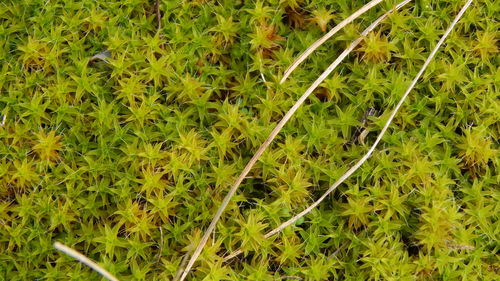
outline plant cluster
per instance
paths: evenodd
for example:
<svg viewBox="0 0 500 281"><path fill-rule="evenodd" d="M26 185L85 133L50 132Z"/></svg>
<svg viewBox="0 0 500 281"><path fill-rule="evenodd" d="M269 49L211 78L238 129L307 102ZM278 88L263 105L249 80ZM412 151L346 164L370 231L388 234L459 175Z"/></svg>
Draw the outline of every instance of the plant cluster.
<svg viewBox="0 0 500 281"><path fill-rule="evenodd" d="M186 257L193 251L236 176L295 100L361 30L397 2L390 0L371 10L332 38L294 72L284 84L279 83L282 73L299 54L334 25L364 4L352 1L300 0L226 0L160 1L161 18L158 26L155 1L5 0L0 5L0 280L100 280L97 273L52 248L56 240L77 249L123 280L173 280ZM498 37L498 5L492 0L475 0L429 67L372 157L318 208L277 235L265 240L264 235L314 201L354 162L364 154L394 107L464 0L418 0L389 16L301 107L251 171L222 216L213 235L190 274L189 280L269 280L291 278L307 280L349 279L362 280L494 280L500 277L500 226L499 155L500 123ZM241 247L243 255L224 263L223 257Z"/></svg>

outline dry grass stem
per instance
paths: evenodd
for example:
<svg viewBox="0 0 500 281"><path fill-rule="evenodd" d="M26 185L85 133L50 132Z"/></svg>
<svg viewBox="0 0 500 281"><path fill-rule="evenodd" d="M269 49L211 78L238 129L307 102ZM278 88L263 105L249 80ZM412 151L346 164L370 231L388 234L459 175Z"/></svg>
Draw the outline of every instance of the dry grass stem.
<svg viewBox="0 0 500 281"><path fill-rule="evenodd" d="M179 280L180 277L183 272L182 268L183 269L187 262L189 257L189 253L186 253L184 257L182 259L178 269L175 276L173 280Z"/></svg>
<svg viewBox="0 0 500 281"><path fill-rule="evenodd" d="M84 255L73 249L61 243L57 242L54 243L54 248L66 254L67 255L72 257L84 264L88 266L101 275L105 278L111 281L119 281L119 280L106 270L93 261L88 258Z"/></svg>
<svg viewBox="0 0 500 281"><path fill-rule="evenodd" d="M265 235L266 238L270 237L290 225L294 223L311 211L317 206L333 191L351 175L369 158L384 135L395 116L407 97L434 57L438 50L454 27L465 12L472 2L472 0L468 0L443 35L426 60L422 67L413 80L389 117L374 143L366 154L352 167L337 180L320 198L304 210L292 218L282 224ZM223 259L226 261L236 256L241 253L241 249Z"/></svg>
<svg viewBox="0 0 500 281"><path fill-rule="evenodd" d="M276 126L245 167L227 194L209 226L192 256L180 280L184 280L196 260L200 254L209 237L211 232L215 227L222 213L239 186L256 162L281 130L297 110L308 97L347 56L362 40L364 36L365 36L379 24L390 13L389 11L371 24L368 28L364 30L360 37L351 44L320 76L306 91L285 115L281 121ZM395 9L399 9L412 0L405 0L396 6Z"/></svg>
<svg viewBox="0 0 500 281"><path fill-rule="evenodd" d="M329 260L337 256L340 251L347 246L349 241L344 242L341 246L340 244L340 246L336 251L329 256L328 256L327 260Z"/></svg>
<svg viewBox="0 0 500 281"><path fill-rule="evenodd" d="M284 73L284 75L279 83L283 83L294 70L313 52L326 41L348 24L350 23L367 11L378 4L384 0L373 0L368 3L356 11L337 25L326 34L322 37L316 41L301 54L288 68Z"/></svg>
<svg viewBox="0 0 500 281"><path fill-rule="evenodd" d="M155 7L156 12L157 26L158 31L160 31L162 26L161 25L161 19L160 4L160 0L156 0Z"/></svg>

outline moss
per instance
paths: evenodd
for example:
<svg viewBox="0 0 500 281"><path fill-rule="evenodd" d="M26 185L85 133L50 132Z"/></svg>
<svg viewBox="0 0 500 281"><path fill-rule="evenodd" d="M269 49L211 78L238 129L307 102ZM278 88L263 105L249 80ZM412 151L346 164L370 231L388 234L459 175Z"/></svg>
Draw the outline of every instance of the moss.
<svg viewBox="0 0 500 281"><path fill-rule="evenodd" d="M51 244L58 240L82 252L123 280L172 280L185 254L194 249L232 182L277 122L309 85L359 32L396 1L385 1L348 26L300 66L283 85L278 81L293 59L326 31L364 4L345 0L263 1L160 1L161 27L159 31L154 1L134 0L108 1L78 1L6 0L0 6L0 280L95 280L97 273L54 250ZM500 272L498 218L499 210L499 105L496 7L493 0L476 0L448 39L395 120L379 148L363 167L314 211L274 238L264 239L264 234L299 212L328 188L350 164L364 153L429 52L464 2L455 0L428 0L412 3L383 22L295 114L274 143L254 167L225 212L189 278L195 280L263 280L291 276L307 280L346 279L431 279L495 280ZM223 256L243 246L244 255L225 264Z"/></svg>

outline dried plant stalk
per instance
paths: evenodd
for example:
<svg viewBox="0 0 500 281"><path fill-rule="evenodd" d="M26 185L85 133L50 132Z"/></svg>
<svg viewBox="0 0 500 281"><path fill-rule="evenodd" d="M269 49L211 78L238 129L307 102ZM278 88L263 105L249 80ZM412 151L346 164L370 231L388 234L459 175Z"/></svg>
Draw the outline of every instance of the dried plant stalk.
<svg viewBox="0 0 500 281"><path fill-rule="evenodd" d="M111 281L119 281L119 280L106 270L93 261L88 258L84 255L73 249L61 243L57 242L54 243L54 248L66 254L67 255L72 257L91 268L107 279Z"/></svg>
<svg viewBox="0 0 500 281"><path fill-rule="evenodd" d="M306 91L297 101L285 115L282 119L276 126L267 138L247 164L229 191L213 218L210 224L193 254L189 262L184 270L180 280L184 280L196 260L200 254L209 237L211 232L215 229L216 224L239 186L256 162L281 130L297 110L308 97L347 56L363 39L368 33L372 30L393 11L402 7L412 0L405 0L399 4L393 9L389 11L375 21L366 29L362 32L361 36L350 45L320 76Z"/></svg>
<svg viewBox="0 0 500 281"><path fill-rule="evenodd" d="M279 83L283 83L294 70L313 52L326 41L348 24L350 23L367 11L384 0L373 0L368 3L356 11L337 25L326 34L311 45L292 63L284 73L284 75Z"/></svg>
<svg viewBox="0 0 500 281"><path fill-rule="evenodd" d="M173 280L178 280L183 272L183 268L187 262L189 257L189 253L186 253L184 257L182 259L178 269L175 276Z"/></svg>
<svg viewBox="0 0 500 281"><path fill-rule="evenodd" d="M156 0L155 7L157 23L157 30L160 31L162 27L161 24L161 22L162 18L161 20L160 4L160 0Z"/></svg>
<svg viewBox="0 0 500 281"><path fill-rule="evenodd" d="M374 143L366 154L352 167L337 180L320 198L300 213L266 234L264 238L268 238L290 225L294 223L311 211L317 206L332 192L351 175L369 158L384 135L395 116L407 97L414 87L436 54L438 50L454 27L465 12L472 2L472 0L468 0L447 29L424 63L422 67L413 80L389 117ZM227 261L242 253L241 249L231 254L223 260Z"/></svg>

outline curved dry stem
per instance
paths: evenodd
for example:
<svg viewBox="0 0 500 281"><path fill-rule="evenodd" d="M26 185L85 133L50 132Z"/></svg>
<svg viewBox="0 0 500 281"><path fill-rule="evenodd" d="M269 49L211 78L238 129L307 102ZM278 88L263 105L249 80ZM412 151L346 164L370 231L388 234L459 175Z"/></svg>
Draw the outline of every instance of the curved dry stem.
<svg viewBox="0 0 500 281"><path fill-rule="evenodd" d="M66 254L67 255L72 257L91 268L107 279L111 281L119 281L119 280L106 270L88 258L84 255L73 249L61 243L57 242L53 244L54 248Z"/></svg>
<svg viewBox="0 0 500 281"><path fill-rule="evenodd" d="M213 218L208 228L205 232L201 240L193 254L180 279L180 281L184 280L196 260L201 253L202 250L221 215L239 186L253 166L270 144L296 111L308 97L347 56L363 39L366 35L378 25L391 12L388 12L375 21L367 28L362 32L361 36L350 45L320 76L306 91L297 101L276 126L245 167L229 191ZM405 0L399 4L392 10L400 8L412 0Z"/></svg>
<svg viewBox="0 0 500 281"><path fill-rule="evenodd" d="M287 69L284 74L280 82L280 84L284 82L293 71L313 52L326 41L348 24L360 16L364 13L378 4L384 0L373 0L368 3L356 11L351 15L342 21L332 29L326 34L316 41L303 52Z"/></svg>
<svg viewBox="0 0 500 281"><path fill-rule="evenodd" d="M465 12L472 2L472 0L468 0L443 35L437 44L431 52L421 68L392 112L378 136L374 143L366 154L352 167L337 180L320 198L303 211L266 234L265 237L267 238L279 232L283 229L292 224L314 209L317 206L346 179L351 175L369 158L384 135L396 114L419 79L434 57L438 50L454 27ZM239 255L242 251L238 250L225 258L224 262Z"/></svg>
<svg viewBox="0 0 500 281"><path fill-rule="evenodd" d="M183 272L183 268L187 262L189 257L189 253L186 253L184 257L182 259L178 269L175 276L173 280L178 280Z"/></svg>

